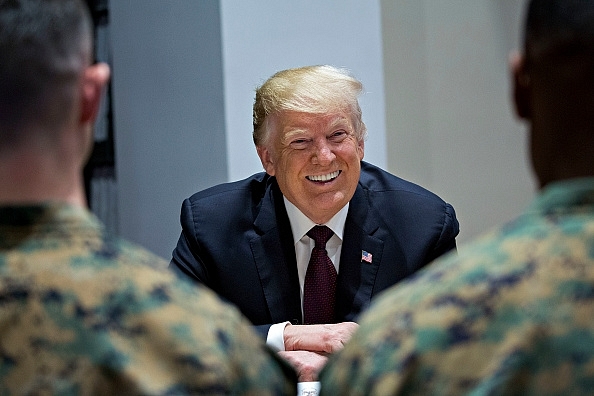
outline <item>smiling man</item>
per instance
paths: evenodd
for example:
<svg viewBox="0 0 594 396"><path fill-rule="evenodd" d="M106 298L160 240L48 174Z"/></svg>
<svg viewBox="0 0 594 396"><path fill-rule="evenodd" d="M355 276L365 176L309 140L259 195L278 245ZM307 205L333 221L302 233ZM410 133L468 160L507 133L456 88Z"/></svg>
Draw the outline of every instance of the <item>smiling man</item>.
<svg viewBox="0 0 594 396"><path fill-rule="evenodd" d="M184 276L208 286L240 308L273 347L296 368L302 381L315 381L329 354L341 348L356 328L357 317L379 292L398 282L436 258L456 247L455 238L459 230L454 209L434 194L363 161L366 131L357 97L362 92L362 84L343 70L328 66L311 66L278 72L257 89L253 112L253 137L257 152L266 171L237 182L219 185L198 193L183 202L181 214L182 232L170 265Z"/></svg>
<svg viewBox="0 0 594 396"><path fill-rule="evenodd" d="M335 109L336 114L324 115L310 114L299 111L285 111L281 113L270 115L269 127L273 136L267 136L262 144L256 147L267 175L274 176L284 196L316 224L325 224L347 204L354 193L359 179L361 163L364 152L363 141L357 138L352 120L339 109Z"/></svg>

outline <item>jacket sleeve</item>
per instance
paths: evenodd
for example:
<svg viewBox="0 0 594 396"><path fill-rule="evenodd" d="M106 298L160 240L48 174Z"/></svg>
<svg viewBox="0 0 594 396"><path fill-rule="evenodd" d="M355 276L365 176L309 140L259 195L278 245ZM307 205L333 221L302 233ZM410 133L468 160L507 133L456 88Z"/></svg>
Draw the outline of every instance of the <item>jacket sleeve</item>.
<svg viewBox="0 0 594 396"><path fill-rule="evenodd" d="M172 258L169 265L170 269L180 278L203 284L216 291L217 287L213 285L209 275L208 267L201 254L202 248L196 236L195 221L190 200L186 198L182 205L180 217L180 221L182 229L177 245L172 254ZM253 327L256 333L260 335L263 340L266 340L270 326L270 324L258 325ZM233 303L224 299L224 296L218 295L221 299L229 303Z"/></svg>
<svg viewBox="0 0 594 396"><path fill-rule="evenodd" d="M456 241L455 239L459 232L459 223L456 217L455 211L452 205L445 203L445 209L442 229L432 254L429 258L428 262L430 262L442 255L452 251L456 251Z"/></svg>
<svg viewBox="0 0 594 396"><path fill-rule="evenodd" d="M208 271L200 256L200 247L195 236L194 223L194 219L190 202L187 198L182 205L180 217L180 221L182 229L177 245L172 254L172 258L169 266L179 275L183 278L188 278L193 281L202 283L209 286Z"/></svg>

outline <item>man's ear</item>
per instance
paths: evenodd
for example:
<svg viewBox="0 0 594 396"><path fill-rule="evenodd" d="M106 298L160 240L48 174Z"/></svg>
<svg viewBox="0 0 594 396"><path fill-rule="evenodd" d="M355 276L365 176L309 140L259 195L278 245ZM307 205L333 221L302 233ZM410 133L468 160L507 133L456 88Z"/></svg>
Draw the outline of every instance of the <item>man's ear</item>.
<svg viewBox="0 0 594 396"><path fill-rule="evenodd" d="M259 157L261 161L263 167L266 172L271 176L275 176L275 170L273 158L272 154L269 149L265 146L258 145L256 148Z"/></svg>
<svg viewBox="0 0 594 396"><path fill-rule="evenodd" d="M83 74L82 81L81 106L81 110L80 123L93 123L97 116L99 109L104 88L109 80L110 74L110 70L108 65L104 63L98 63L87 67Z"/></svg>
<svg viewBox="0 0 594 396"><path fill-rule="evenodd" d="M359 160L362 161L364 157L364 141L362 138L358 143L357 151L358 151L359 156Z"/></svg>
<svg viewBox="0 0 594 396"><path fill-rule="evenodd" d="M514 105L517 116L523 119L531 120L531 113L530 96L531 86L530 77L526 69L525 57L516 51L509 56L510 71L513 79L513 95Z"/></svg>

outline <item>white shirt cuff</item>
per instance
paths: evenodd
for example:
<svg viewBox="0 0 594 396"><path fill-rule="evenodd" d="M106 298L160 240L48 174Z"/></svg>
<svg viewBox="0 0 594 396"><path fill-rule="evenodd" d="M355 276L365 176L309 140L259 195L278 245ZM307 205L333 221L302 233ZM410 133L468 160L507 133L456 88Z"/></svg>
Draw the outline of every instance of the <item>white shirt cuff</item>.
<svg viewBox="0 0 594 396"><path fill-rule="evenodd" d="M287 322L275 324L271 325L267 337L266 344L272 348L277 351L285 351L284 338L284 328L291 323L288 320Z"/></svg>

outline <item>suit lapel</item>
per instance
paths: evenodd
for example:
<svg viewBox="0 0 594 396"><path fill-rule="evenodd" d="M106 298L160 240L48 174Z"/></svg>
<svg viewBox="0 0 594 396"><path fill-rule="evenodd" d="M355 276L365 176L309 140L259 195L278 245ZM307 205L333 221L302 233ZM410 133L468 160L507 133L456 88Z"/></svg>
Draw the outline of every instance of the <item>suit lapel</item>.
<svg viewBox="0 0 594 396"><path fill-rule="evenodd" d="M282 197L275 180L273 179L264 197L258 214L254 223L258 236L250 241L251 246L272 323L277 323L288 320L301 322L301 306L298 276L291 228ZM371 209L368 198L359 184L349 206L349 211L345 225L337 287L337 301L336 312L338 321L355 320L358 313L368 307L372 297L378 271L384 251L384 241L375 235L381 224L381 217ZM371 255L370 263L361 259L363 250Z"/></svg>
<svg viewBox="0 0 594 396"><path fill-rule="evenodd" d="M250 241L252 251L259 274L262 287L272 322L277 323L288 320L292 321L296 320L301 321L301 308L298 276L291 228L282 197L275 180L273 180L267 189L258 214L254 223L258 236Z"/></svg>
<svg viewBox="0 0 594 396"><path fill-rule="evenodd" d="M381 262L384 248L384 241L373 235L380 226L380 219L371 211L368 199L362 187L359 185L349 205L349 210L345 226L340 262L337 289L337 321L354 320L358 313L366 308L370 303L379 266ZM363 252L369 253L366 260L362 259Z"/></svg>

